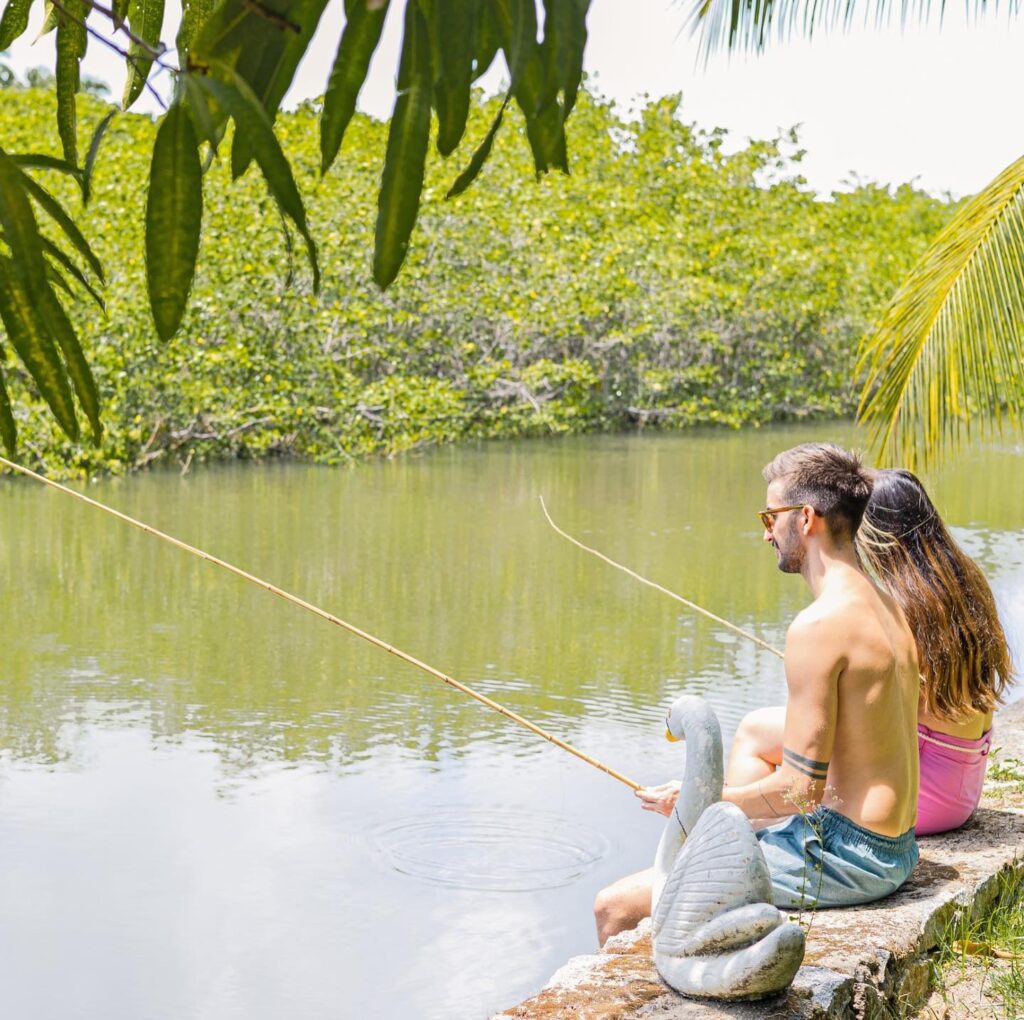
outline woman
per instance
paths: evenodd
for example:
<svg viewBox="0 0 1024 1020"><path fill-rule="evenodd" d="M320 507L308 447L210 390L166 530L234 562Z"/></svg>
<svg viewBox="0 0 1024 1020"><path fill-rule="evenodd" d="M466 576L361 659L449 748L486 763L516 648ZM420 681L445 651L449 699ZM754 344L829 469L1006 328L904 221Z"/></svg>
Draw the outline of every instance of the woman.
<svg viewBox="0 0 1024 1020"><path fill-rule="evenodd" d="M992 715L1012 674L1012 663L992 592L981 571L953 540L918 479L909 470L878 470L873 491L857 540L867 565L900 605L917 641L922 675L918 728L921 765L917 834L922 835L955 829L965 822L979 803L991 740Z"/></svg>
<svg viewBox="0 0 1024 1020"><path fill-rule="evenodd" d="M873 491L857 536L858 546L866 564L901 607L917 642L921 669L919 712L920 787L916 833L923 836L953 829L965 823L979 802L991 740L992 714L1012 676L1012 663L992 592L981 571L953 540L916 476L905 470L876 471ZM780 763L784 708L774 706L749 713L741 723L734 741L726 777L728 784L753 782L768 768Z"/></svg>

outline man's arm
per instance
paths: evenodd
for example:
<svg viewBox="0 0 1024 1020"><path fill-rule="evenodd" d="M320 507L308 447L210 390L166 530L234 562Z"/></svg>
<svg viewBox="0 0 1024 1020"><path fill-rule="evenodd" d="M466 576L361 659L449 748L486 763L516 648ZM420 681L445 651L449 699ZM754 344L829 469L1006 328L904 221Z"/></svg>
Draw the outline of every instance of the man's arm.
<svg viewBox="0 0 1024 1020"><path fill-rule="evenodd" d="M781 817L811 809L821 801L826 787L828 768L832 756L836 725L838 678L845 663L833 651L833 621L820 618L802 619L798 617L788 630L785 652L785 666L788 691L781 767L771 775L755 783L725 788L722 799L736 804L751 818Z"/></svg>

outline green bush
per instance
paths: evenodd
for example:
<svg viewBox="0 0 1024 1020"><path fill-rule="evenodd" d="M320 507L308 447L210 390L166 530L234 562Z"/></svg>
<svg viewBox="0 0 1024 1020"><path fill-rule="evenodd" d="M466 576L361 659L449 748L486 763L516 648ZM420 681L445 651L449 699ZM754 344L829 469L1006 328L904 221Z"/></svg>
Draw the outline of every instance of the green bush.
<svg viewBox="0 0 1024 1020"><path fill-rule="evenodd" d="M158 344L148 313L143 262L143 211L153 124L146 116L120 115L108 131L95 176L93 200L79 221L108 269L107 314L81 302L76 320L103 395L105 436L100 449L68 443L32 394L14 359L8 359L23 456L58 474L127 470L153 463L286 454L332 463L470 437L507 437L629 427L761 423L790 417L848 415L856 404L855 349L884 302L952 211L950 206L906 185L892 190L868 184L820 201L800 178L796 136L752 143L734 154L723 154L723 131L704 132L680 119L678 99L651 101L635 121L623 120L601 99L584 95L570 125L575 172L536 180L520 123L511 115L475 187L454 202L443 199L459 168L436 157L430 161L420 221L404 272L384 295L369 280L383 124L356 117L334 170L320 180L315 104L281 116L276 125L306 199L324 270L323 292L314 299L301 246L291 247L274 204L253 172L232 185L226 157L212 163L198 275L183 327L169 345ZM0 128L11 150L58 152L51 91L4 91ZM79 123L85 139L109 107L83 96ZM471 137L482 138L496 107L481 101L470 120ZM74 208L77 200L62 181L49 181Z"/></svg>

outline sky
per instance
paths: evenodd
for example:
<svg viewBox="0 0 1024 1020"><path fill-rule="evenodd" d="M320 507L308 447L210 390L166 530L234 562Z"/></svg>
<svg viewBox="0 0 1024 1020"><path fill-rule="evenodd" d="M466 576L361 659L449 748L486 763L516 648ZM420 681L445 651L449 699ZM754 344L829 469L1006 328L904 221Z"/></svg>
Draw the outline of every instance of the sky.
<svg viewBox="0 0 1024 1020"><path fill-rule="evenodd" d="M808 151L801 170L813 188L825 194L856 178L892 185L909 181L934 193L960 196L976 192L1024 152L1024 131L1016 112L1024 38L1024 18L1014 21L1004 12L969 18L951 5L944 22L909 29L862 27L799 41L774 42L761 56L716 54L706 65L699 61L698 41L685 26L689 5L658 0L592 0L585 68L600 91L628 111L641 95L683 94L682 117L706 128L721 127L729 130L732 148L800 124L801 145ZM323 93L344 18L342 0L332 0L285 104ZM381 118L392 108L401 32L401 4L395 4L360 100L360 109ZM53 66L53 35L31 46L43 9L37 3L29 32L12 47L8 60L19 71L34 65ZM124 80L123 59L92 39L82 72L109 83L118 97ZM499 68L483 82L496 91L502 79ZM176 24L177 12L169 0L167 25ZM148 95L134 109L156 109Z"/></svg>

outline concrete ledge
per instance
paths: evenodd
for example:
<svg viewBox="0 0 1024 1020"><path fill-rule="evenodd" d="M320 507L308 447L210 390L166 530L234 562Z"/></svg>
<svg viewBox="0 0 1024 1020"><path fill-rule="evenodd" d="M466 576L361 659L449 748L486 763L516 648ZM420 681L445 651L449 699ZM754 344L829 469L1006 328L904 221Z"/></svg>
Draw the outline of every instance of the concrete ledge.
<svg viewBox="0 0 1024 1020"><path fill-rule="evenodd" d="M574 958L561 968L538 995L494 1017L524 1020L612 1020L698 1018L855 1018L905 1014L927 999L931 974L928 955L953 913L962 909L978 915L991 908L1008 873L1024 874L1024 794L1015 783L989 783L982 805L968 824L956 832L920 839L921 859L909 881L895 896L865 907L823 911L804 917L809 923L806 959L787 995L755 1003L730 1005L685 999L664 985L653 964L648 922L611 940L599 953ZM1024 748L1024 701L1000 711L996 721L995 744L1009 750Z"/></svg>

